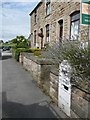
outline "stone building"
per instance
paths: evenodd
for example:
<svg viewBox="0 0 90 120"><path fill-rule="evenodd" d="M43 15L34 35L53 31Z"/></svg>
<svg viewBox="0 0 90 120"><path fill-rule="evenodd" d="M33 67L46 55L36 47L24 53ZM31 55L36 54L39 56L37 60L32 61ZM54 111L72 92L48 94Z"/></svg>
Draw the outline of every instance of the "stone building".
<svg viewBox="0 0 90 120"><path fill-rule="evenodd" d="M55 41L61 41L62 39L79 40L85 40L86 35L88 38L88 26L82 26L81 24L80 9L81 5L80 7L81 2L80 1L76 2L72 1L74 0L69 0L69 2L62 2L55 0L56 1L50 0L41 0L38 4L33 10L30 14L31 18L31 47L37 47L42 48L47 44L51 44ZM85 33L86 31L87 28L87 33Z"/></svg>

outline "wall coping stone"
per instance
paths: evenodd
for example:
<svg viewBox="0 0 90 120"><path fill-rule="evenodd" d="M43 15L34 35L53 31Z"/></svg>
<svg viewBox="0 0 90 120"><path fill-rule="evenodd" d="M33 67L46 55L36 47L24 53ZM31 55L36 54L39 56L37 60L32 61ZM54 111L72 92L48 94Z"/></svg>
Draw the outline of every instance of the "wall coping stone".
<svg viewBox="0 0 90 120"><path fill-rule="evenodd" d="M72 93L73 91L74 93L76 88L77 90L82 92L83 94L82 98L83 96L83 100L84 99L90 102L90 93L84 90L77 86L73 84L71 85L72 87Z"/></svg>
<svg viewBox="0 0 90 120"><path fill-rule="evenodd" d="M58 76L59 76L59 67L58 69L55 67L51 67L51 71L50 72L55 75Z"/></svg>
<svg viewBox="0 0 90 120"><path fill-rule="evenodd" d="M26 58L31 60L37 63L37 64L44 65L55 65L55 64L51 59L41 58L40 58L36 56L35 57L33 53L27 53L23 52L23 53L20 54L26 57Z"/></svg>

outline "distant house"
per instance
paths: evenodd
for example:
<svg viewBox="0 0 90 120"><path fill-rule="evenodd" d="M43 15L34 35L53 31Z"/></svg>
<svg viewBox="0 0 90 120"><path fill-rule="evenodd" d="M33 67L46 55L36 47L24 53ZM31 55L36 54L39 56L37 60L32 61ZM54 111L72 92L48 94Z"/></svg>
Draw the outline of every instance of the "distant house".
<svg viewBox="0 0 90 120"><path fill-rule="evenodd" d="M32 34L29 34L28 39L29 42L27 43L29 43L29 47L31 47L31 46Z"/></svg>
<svg viewBox="0 0 90 120"><path fill-rule="evenodd" d="M32 48L35 47L39 46L39 48L43 48L46 44L50 44L50 45L55 41L60 41L61 43L62 39L63 39L78 40L84 40L83 36L84 37L85 37L83 33L87 30L88 30L88 26L84 26L80 25L80 4L82 4L78 1L79 2L73 2L72 0L68 2L51 2L50 0L46 0L42 1L37 4L37 5L32 11L30 14L31 18L31 31L32 35L31 46ZM87 38L86 39L87 41Z"/></svg>

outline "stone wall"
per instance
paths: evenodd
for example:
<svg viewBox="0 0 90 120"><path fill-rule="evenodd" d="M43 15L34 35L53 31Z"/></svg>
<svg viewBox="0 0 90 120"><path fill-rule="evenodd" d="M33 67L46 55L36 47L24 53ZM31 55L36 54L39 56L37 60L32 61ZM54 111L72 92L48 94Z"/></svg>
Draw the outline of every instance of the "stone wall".
<svg viewBox="0 0 90 120"><path fill-rule="evenodd" d="M19 60L20 63L23 64L23 60L24 54L20 53Z"/></svg>
<svg viewBox="0 0 90 120"><path fill-rule="evenodd" d="M44 59L40 59L37 57L36 57L32 54L26 53L24 53L20 55L20 60L21 62L21 58L23 58L23 62L22 62L25 69L29 71L33 77L34 79L37 83L37 85L38 85L42 88L43 88L44 91L48 93L49 93L50 89L50 69L53 63L49 60ZM22 55L23 57L21 57Z"/></svg>
<svg viewBox="0 0 90 120"><path fill-rule="evenodd" d="M52 100L52 101L56 103L57 106L58 104L58 82L59 78L58 71L54 69L52 69L50 75L50 96Z"/></svg>
<svg viewBox="0 0 90 120"><path fill-rule="evenodd" d="M41 66L35 62L29 59L25 56L23 58L23 65L26 70L30 71L30 72L32 75L34 79L35 80L39 83L41 79L40 80L41 70Z"/></svg>
<svg viewBox="0 0 90 120"><path fill-rule="evenodd" d="M71 108L70 113L71 114L70 117L73 118L90 118L90 93L88 93L84 91L83 90L76 87L72 85L71 90L71 105L70 110ZM59 80L58 71L54 70L51 70L50 77L50 96L52 99L54 103L55 101L56 105L58 105L58 85L59 87L58 82Z"/></svg>
<svg viewBox="0 0 90 120"><path fill-rule="evenodd" d="M34 11L31 16L31 33L33 33L31 43L31 47L35 47L34 42L34 32L36 29L36 33L37 34L39 33L41 28L43 28L43 35L44 33L43 42L43 47L46 40L46 30L45 26L48 24L51 24L51 17L50 16L46 17L46 13L45 10L46 12L45 6L45 2L42 2L36 10L37 10L37 22L35 23L34 13L35 15ZM36 39L36 43L38 43L40 48L41 48L41 38L37 35L36 34Z"/></svg>
<svg viewBox="0 0 90 120"><path fill-rule="evenodd" d="M42 59L37 57L33 56L33 54L28 53L24 53L20 55L20 62L23 63L24 68L29 71L32 75L34 79L37 83L37 85L39 85L45 92L49 94L52 99L52 101L56 103L57 106L58 104L58 87L60 87L59 84L59 73L58 69L55 69L55 66L51 60ZM90 93L88 93L81 89L73 85L71 87L71 105L70 107L71 111L70 109L71 118L90 118Z"/></svg>
<svg viewBox="0 0 90 120"><path fill-rule="evenodd" d="M34 36L34 32L36 29L37 33L40 32L40 29L43 28L43 36L44 34L43 41L43 47L46 42L46 25L49 24L50 26L50 43L51 45L54 41L56 41L54 42L59 41L59 31L60 27L59 24L59 20L63 20L63 37L67 38L68 40L70 36L70 24L71 26L70 20L70 16L73 12L78 11L80 11L80 0L77 1L79 2L73 2L73 0L68 1L70 2L51 2L51 13L48 15L46 15L46 7L45 2L43 2L36 8L37 12L37 22L35 25L34 20L34 10L33 13L31 15L31 33L33 33L32 40L31 39L32 45L33 48L34 46L33 47ZM86 31L87 28L87 32L88 30L88 27L86 26L80 25L80 32L79 39L85 41L87 41L88 40L88 31L87 33L86 35L84 35ZM36 35L37 42L39 45L41 49L41 38L37 36Z"/></svg>
<svg viewBox="0 0 90 120"><path fill-rule="evenodd" d="M51 42L56 41L56 40L59 41L59 30L60 32L59 28L60 30L59 26L60 27L58 22L60 21L58 20L63 20L63 37L68 38L69 40L70 34L70 23L71 25L70 20L70 14L76 11L79 11L80 9L80 2L78 1L79 2L74 2L71 0L68 2L52 2L51 5L52 10L51 17L51 23L52 27L51 32Z"/></svg>
<svg viewBox="0 0 90 120"><path fill-rule="evenodd" d="M86 93L85 91L81 90L78 88L74 86L72 86L71 102L71 109L75 114L81 118L90 118L90 93Z"/></svg>

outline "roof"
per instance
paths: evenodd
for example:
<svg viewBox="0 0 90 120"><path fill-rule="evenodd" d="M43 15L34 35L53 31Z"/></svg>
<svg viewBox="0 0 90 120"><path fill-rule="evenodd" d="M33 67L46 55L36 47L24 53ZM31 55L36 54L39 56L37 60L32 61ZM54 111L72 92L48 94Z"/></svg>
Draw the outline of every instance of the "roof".
<svg viewBox="0 0 90 120"><path fill-rule="evenodd" d="M43 0L41 0L31 12L29 15L31 16L36 9L43 3Z"/></svg>

